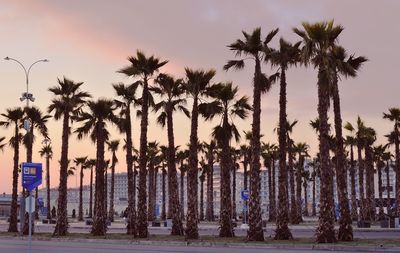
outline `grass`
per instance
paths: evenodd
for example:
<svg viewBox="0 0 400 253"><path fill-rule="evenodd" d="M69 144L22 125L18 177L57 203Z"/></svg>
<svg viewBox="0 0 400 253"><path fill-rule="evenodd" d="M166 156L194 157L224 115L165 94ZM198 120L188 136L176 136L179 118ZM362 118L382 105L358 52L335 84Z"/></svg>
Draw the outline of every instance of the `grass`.
<svg viewBox="0 0 400 253"><path fill-rule="evenodd" d="M263 242L248 242L245 237L221 238L213 236L201 236L199 240L185 240L184 236L156 235L151 235L147 238L134 238L129 235L120 233L108 234L105 236L93 236L90 234L76 233L72 233L65 237L53 237L51 233L35 233L33 237L38 240L49 240L54 238L58 238L67 240L82 239L94 239L119 240L142 241L169 241L195 243L225 244L234 243L240 244L241 243L249 243L261 245L266 244L278 245L281 244L315 244L315 238L298 238L286 241L282 240L273 240L272 238L268 238ZM356 239L351 242L339 242L331 245L363 246L372 246L374 247L382 245L386 247L400 247L400 240L396 239ZM19 237L19 235L15 233L4 232L0 232L0 237Z"/></svg>

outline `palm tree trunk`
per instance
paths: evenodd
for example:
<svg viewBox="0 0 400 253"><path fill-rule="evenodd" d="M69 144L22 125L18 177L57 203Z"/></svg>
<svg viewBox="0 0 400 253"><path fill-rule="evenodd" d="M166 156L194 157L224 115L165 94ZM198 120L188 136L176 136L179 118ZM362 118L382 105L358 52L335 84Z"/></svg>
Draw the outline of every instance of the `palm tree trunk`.
<svg viewBox="0 0 400 253"><path fill-rule="evenodd" d="M200 221L204 221L204 178L199 179L201 180L200 189L200 213L199 211L200 215Z"/></svg>
<svg viewBox="0 0 400 253"><path fill-rule="evenodd" d="M157 219L156 218L156 212L157 198L156 200L157 194L157 189L158 183L157 185L158 179L158 167L156 167L154 171L154 178L153 189L152 194L153 194L152 198L153 214L153 220Z"/></svg>
<svg viewBox="0 0 400 253"><path fill-rule="evenodd" d="M90 191L89 208L89 218L92 218L93 216L93 167L91 167L90 170Z"/></svg>
<svg viewBox="0 0 400 253"><path fill-rule="evenodd" d="M213 187L213 162L214 164L213 150L210 148L208 151L208 157L207 184L207 198L206 217L207 221L214 221L214 214Z"/></svg>
<svg viewBox="0 0 400 253"><path fill-rule="evenodd" d="M362 158L362 145L361 140L358 140L357 146L358 152L358 170L359 188L359 192L360 212L360 220L364 220L365 218L365 210L364 191L364 162Z"/></svg>
<svg viewBox="0 0 400 253"><path fill-rule="evenodd" d="M187 175L187 199L188 197L187 206L186 236L187 239L198 239L199 235L198 230L198 219L197 215L198 203L198 159L197 155L198 145L198 138L197 134L198 128L198 99L197 94L194 98L192 113L191 122L190 147L189 148L190 155L189 156L189 161Z"/></svg>
<svg viewBox="0 0 400 253"><path fill-rule="evenodd" d="M107 227L106 222L106 218L105 203L104 205L105 199L104 193L105 185L104 186L105 179L104 175L105 165L104 157L105 147L105 138L103 133L104 129L101 122L99 122L97 128L98 128L97 132L96 163L96 167L95 190L95 209L96 211L93 218L93 223L91 233L95 236L105 236Z"/></svg>
<svg viewBox="0 0 400 253"><path fill-rule="evenodd" d="M50 159L49 154L46 154L46 178L47 202L47 219L50 220L51 220L51 215L50 194Z"/></svg>
<svg viewBox="0 0 400 253"><path fill-rule="evenodd" d="M261 106L261 89L262 83L261 74L261 66L260 59L256 57L255 71L254 78L253 101L253 109L252 132L252 137L251 144L252 148L251 163L251 173L250 177L251 183L250 188L251 186L249 209L249 228L247 236L250 241L264 241L264 232L262 228L261 206L260 191L261 184L260 181L260 130Z"/></svg>
<svg viewBox="0 0 400 253"><path fill-rule="evenodd" d="M336 241L334 226L334 218L332 214L332 210L333 192L332 188L333 184L333 174L332 169L329 164L329 133L328 118L329 96L328 86L329 82L328 77L328 73L324 73L325 69L324 66L320 66L318 74L318 114L320 122L319 129L319 148L321 160L320 171L321 176L320 193L320 211L319 224L316 233L316 239L318 243L331 243Z"/></svg>
<svg viewBox="0 0 400 253"><path fill-rule="evenodd" d="M181 213L181 220L183 220L185 219L184 208L184 176L185 172L184 169L183 164L181 164L180 183L180 191Z"/></svg>
<svg viewBox="0 0 400 253"><path fill-rule="evenodd" d="M269 221L273 222L276 221L277 210L276 209L276 193L275 174L275 160L276 159L272 158L271 182L270 199L270 214Z"/></svg>
<svg viewBox="0 0 400 253"><path fill-rule="evenodd" d="M234 235L232 220L232 212L231 189L231 169L234 166L230 155L229 140L227 139L222 141L221 166L221 182L220 189L221 195L220 218L220 228L219 237L233 237ZM225 115L223 125L226 126L227 120L227 115Z"/></svg>
<svg viewBox="0 0 400 253"><path fill-rule="evenodd" d="M107 209L108 211L108 169L106 165L105 167L105 171L104 176L105 174L104 181L104 212L105 218L106 220L108 219L107 215L108 215Z"/></svg>
<svg viewBox="0 0 400 253"><path fill-rule="evenodd" d="M308 207L308 199L307 190L308 184L306 180L305 179L303 184L304 192L304 211L303 213L305 217L308 217L309 216Z"/></svg>
<svg viewBox="0 0 400 253"><path fill-rule="evenodd" d="M115 169L117 158L115 152L114 150L112 160L111 172L110 197L110 204L109 215L108 215L111 222L114 222L114 212L115 214L114 205L114 201L115 183Z"/></svg>
<svg viewBox="0 0 400 253"><path fill-rule="evenodd" d="M399 134L398 123L396 120L395 125L394 131L395 133L395 154L396 166L395 171L396 169L396 185L395 190L396 196L395 194L396 202L396 207L397 205L396 211L396 215L399 216L400 216L400 161Z"/></svg>
<svg viewBox="0 0 400 253"><path fill-rule="evenodd" d="M386 186L387 198L386 208L387 206L387 213L389 216L391 212L390 211L391 204L390 201L390 175L389 177L390 168L389 161L391 160L387 160L386 163L386 184L387 182Z"/></svg>
<svg viewBox="0 0 400 253"><path fill-rule="evenodd" d="M166 181L166 172L165 168L163 168L162 171L162 205L161 220L166 220L166 188L165 179ZM164 165L162 166L164 167Z"/></svg>
<svg viewBox="0 0 400 253"><path fill-rule="evenodd" d="M150 158L148 169L148 189L147 193L148 199L147 198L148 212L148 216L147 220L149 221L153 221L154 219L154 212L155 210L153 204L153 198L154 180L154 165L152 160Z"/></svg>
<svg viewBox="0 0 400 253"><path fill-rule="evenodd" d="M233 165L232 178L232 217L236 222L237 220L236 201L236 171L237 169L235 165Z"/></svg>
<svg viewBox="0 0 400 253"><path fill-rule="evenodd" d="M135 237L137 236L136 211L135 201L136 201L135 195L136 189L135 184L136 186L136 179L135 181L136 176L133 170L133 160L132 145L133 147L132 140L132 131L131 120L130 109L130 105L128 102L125 113L126 127L125 131L126 137L126 160L127 166L128 188L128 196L127 221L128 219L127 226L127 234Z"/></svg>
<svg viewBox="0 0 400 253"><path fill-rule="evenodd" d="M345 168L345 160L343 139L342 128L342 121L340 105L340 99L338 86L337 79L337 74L335 69L333 84L333 95L334 117L335 124L336 142L336 180L338 192L339 205L340 209L339 227L338 236L338 240L343 241L353 241L353 236L352 221L349 208L348 194L347 189L347 174Z"/></svg>
<svg viewBox="0 0 400 253"><path fill-rule="evenodd" d="M8 232L18 232L18 219L17 215L18 203L18 181L19 159L19 138L18 140L19 133L19 129L18 122L15 122L14 139L14 152L13 163L14 161L13 168L13 172L12 193L12 197L10 215L10 221L9 225Z"/></svg>
<svg viewBox="0 0 400 253"><path fill-rule="evenodd" d="M69 125L69 120L70 118L67 112L64 116L63 122L62 145L61 150L60 175L59 192L57 214L57 220L55 228L53 235L56 236L66 236L68 231L68 227L67 204L67 189L68 167L68 156L69 134L70 130Z"/></svg>
<svg viewBox="0 0 400 253"><path fill-rule="evenodd" d="M357 205L356 191L355 184L356 186L355 177L354 159L353 146L352 144L350 147L350 168L351 186L351 216L353 221L357 221L358 220Z"/></svg>
<svg viewBox="0 0 400 253"><path fill-rule="evenodd" d="M312 216L315 217L316 215L316 173L313 173L313 178L312 199ZM315 167L314 170L315 172Z"/></svg>
<svg viewBox="0 0 400 253"><path fill-rule="evenodd" d="M297 205L295 191L295 186L293 158L292 149L292 143L291 141L287 136L288 140L288 165L289 173L290 179L289 177L290 185L290 222L293 224L298 224L299 222L297 219Z"/></svg>
<svg viewBox="0 0 400 253"><path fill-rule="evenodd" d="M279 124L278 135L279 147L278 151L279 157L279 169L278 188L279 186L278 195L278 205L276 223L276 233L274 239L277 240L287 240L293 237L288 227L289 217L288 209L289 209L287 194L288 190L288 173L286 164L287 146L287 130L286 97L286 87L285 68L281 68L280 84L279 111Z"/></svg>
<svg viewBox="0 0 400 253"><path fill-rule="evenodd" d="M302 179L302 172L304 164L304 159L305 158L301 157L299 159L299 167L297 171L296 172L296 212L297 210L296 217L296 222L299 223L303 221L302 218L301 198Z"/></svg>
<svg viewBox="0 0 400 253"><path fill-rule="evenodd" d="M182 236L184 232L183 227L181 216L181 210L183 210L183 199L179 200L179 192L178 188L177 175L175 155L174 132L173 123L172 110L167 111L167 123L168 145L168 157L167 161L168 171L168 189L169 205L169 209L171 209L172 222L172 226L171 235L177 235ZM181 182L182 190L183 192L183 182Z"/></svg>
<svg viewBox="0 0 400 253"><path fill-rule="evenodd" d="M268 173L268 184L269 202L269 210L268 212L269 216L268 221L271 222L276 221L273 219L272 200L273 196L272 191L272 168L271 163L272 162L268 161L268 165L267 169Z"/></svg>
<svg viewBox="0 0 400 253"><path fill-rule="evenodd" d="M378 166L378 182L379 200L379 211L378 220L383 220L384 218L383 200L382 195L382 167L379 163ZM379 160L378 163L380 162Z"/></svg>
<svg viewBox="0 0 400 253"><path fill-rule="evenodd" d="M375 196L374 192L373 185L372 183L367 183L366 186L366 217L365 217L367 221L374 221L375 219L376 208L375 207ZM366 172L366 182L374 182L374 176L373 153L372 148L368 145L366 145L365 150Z"/></svg>
<svg viewBox="0 0 400 253"><path fill-rule="evenodd" d="M148 82L146 76L143 83L142 102L142 107L141 122L140 126L141 130L140 135L140 140L139 163L139 182L138 205L138 219L137 223L138 237L141 238L147 238L148 236L147 208L146 203L147 196L146 195L146 185L147 163L147 140L148 118Z"/></svg>
<svg viewBox="0 0 400 253"><path fill-rule="evenodd" d="M83 196L82 191L83 193L83 178L84 174L83 173L83 165L81 165L80 170L80 181L79 196L79 200L78 217L78 221L83 221Z"/></svg>

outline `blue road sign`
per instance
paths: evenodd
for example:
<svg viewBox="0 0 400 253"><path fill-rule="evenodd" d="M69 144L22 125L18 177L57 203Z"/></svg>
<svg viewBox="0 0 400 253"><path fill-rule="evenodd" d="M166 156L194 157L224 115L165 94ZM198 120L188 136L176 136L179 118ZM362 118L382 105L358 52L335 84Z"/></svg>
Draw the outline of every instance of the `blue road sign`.
<svg viewBox="0 0 400 253"><path fill-rule="evenodd" d="M242 190L241 192L241 196L242 200L246 201L249 200L249 191L247 190Z"/></svg>
<svg viewBox="0 0 400 253"><path fill-rule="evenodd" d="M40 163L22 163L22 186L29 191L31 191L37 187L42 184L42 164Z"/></svg>
<svg viewBox="0 0 400 253"><path fill-rule="evenodd" d="M247 211L248 209L248 205L243 205L243 210Z"/></svg>

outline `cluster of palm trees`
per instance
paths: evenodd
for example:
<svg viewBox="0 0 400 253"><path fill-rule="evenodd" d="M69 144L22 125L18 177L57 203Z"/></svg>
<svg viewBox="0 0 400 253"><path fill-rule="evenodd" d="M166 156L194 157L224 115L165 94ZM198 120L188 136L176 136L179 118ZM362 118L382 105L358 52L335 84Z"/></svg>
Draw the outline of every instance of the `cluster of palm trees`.
<svg viewBox="0 0 400 253"><path fill-rule="evenodd" d="M185 78L177 79L167 73L160 73L160 68L169 63L154 56L149 57L140 51L128 58L129 65L117 71L133 79L130 85L121 83L113 85L116 97L112 99L101 98L93 101L90 94L82 89L83 82L75 82L65 77L49 90L54 96L47 110L55 120L62 120L62 139L57 220L54 236L66 236L68 231L67 204L67 179L69 170L69 140L74 124L79 123L73 132L77 134L78 139L89 137L96 146L96 158L76 157L74 163L80 167L80 190L78 219L83 220L82 193L83 170L88 167L91 171L90 186L95 185L94 210L92 210L92 193L90 197L89 217L93 217L92 235L106 235L107 219L114 220L114 179L115 167L118 161L116 154L120 144L118 140L110 140L109 127L114 124L124 136L124 145L128 182L127 233L135 237L148 238L148 221L154 219L156 177L161 167L164 193L167 184L168 193L163 195L162 217L172 218L172 235L185 235L187 239L199 239L198 225L200 220L214 220L213 195L213 164L218 160L221 166L221 205L219 219L221 237L234 237L233 219L237 217L235 204L236 172L242 166L244 170L244 189L250 189L248 240L264 241L260 192L261 157L269 173L270 221L276 222L275 239L284 240L293 238L288 223L296 224L302 221L302 215L308 215L308 209L301 209L301 195L307 196L308 180L313 181L313 207L312 214L316 216L315 193L315 178L320 177L320 195L319 224L316 231L316 240L320 243L353 240L352 220L374 220L376 215L373 185L366 184L364 197L364 171L368 182L374 178L374 163L377 164L380 186L382 170L391 158L386 146L373 147L376 133L359 118L355 129L349 122L344 127L353 134L343 138L339 90L339 81L344 77L355 77L361 66L368 59L348 54L344 48L338 44L338 38L344 27L331 22L303 23L301 28L292 29L300 38L299 42L292 44L281 37L278 48L273 48L269 45L278 33L278 29L273 30L263 38L259 27L250 33L243 32L244 39L239 39L228 46L239 59L229 60L223 70L242 70L249 59L254 65L252 106L247 96L239 96L238 87L229 82L213 82L216 71L185 68ZM313 163L315 169L312 174L303 169L309 148L306 143L295 143L290 135L297 121L290 122L287 118L287 85L286 70L297 65L311 66L318 70L318 118L310 123L317 131L319 142L319 153ZM44 137L48 135L45 123L50 117L41 113L36 107L24 109L10 109L3 115L6 120L0 124L6 126L14 126L14 135L10 142L14 150L13 191L12 213L9 231L17 231L17 190L19 154L19 144L22 139L27 148L27 162L32 156L33 131L37 128ZM280 89L279 108L279 121L276 130L279 145L261 142L260 125L262 94L267 93L278 80ZM190 118L191 126L188 150L183 150L175 145L173 115L180 111ZM148 141L149 111L157 113L157 123L167 128L168 145L164 146ZM394 122L394 130L388 137L395 147L396 172L400 170L399 133L400 109L392 108L383 117ZM218 123L212 130L212 137L215 141L203 143L198 140L198 128L199 116L208 121L216 118ZM237 118L244 120L251 112L252 116L251 131L244 132L248 143L236 149L231 144L240 140L240 133L233 121ZM131 118L134 110L140 119L140 142L138 151L133 147ZM333 192L334 174L336 179L340 212L338 233L334 228L334 205ZM23 137L19 131L21 121L26 118L30 119L32 127L29 133ZM183 205L183 177L187 174L187 212L185 216ZM107 170L110 166L111 172L110 208L107 207ZM334 135L328 121L329 105L333 101L334 123ZM48 165L52 155L51 145L46 145L39 153L46 157ZM360 194L358 204L355 189L355 167L358 167ZM400 203L400 173L396 173L396 203ZM351 197L349 201L347 190L347 169L351 178ZM112 153L111 166L105 159L106 148ZM262 69L269 64L275 71L268 75ZM206 211L204 214L204 181L206 185ZM348 163L345 145L349 146L350 158ZM358 151L358 163L354 158L354 146ZM277 197L275 176L279 172ZM178 188L177 166L181 170ZM379 217L383 218L383 206L379 210ZM190 111L186 104L190 101L192 107ZM199 179L201 192L198 197ZM399 204L395 213L400 214ZM199 161L200 152L204 154ZM357 205L361 211L357 214Z"/></svg>

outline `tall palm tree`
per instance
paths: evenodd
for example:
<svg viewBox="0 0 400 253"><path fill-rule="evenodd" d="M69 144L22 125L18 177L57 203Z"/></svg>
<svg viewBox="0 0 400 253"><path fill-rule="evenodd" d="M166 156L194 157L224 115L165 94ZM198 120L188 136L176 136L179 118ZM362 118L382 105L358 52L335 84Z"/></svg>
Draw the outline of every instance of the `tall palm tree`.
<svg viewBox="0 0 400 253"><path fill-rule="evenodd" d="M298 155L298 164L296 172L296 193L297 213L297 217L296 217L298 221L302 221L301 198L301 190L302 184L303 186L302 180L304 173L304 168L305 158L309 156L308 152L309 148L308 144L303 142L299 142L294 146L294 150Z"/></svg>
<svg viewBox="0 0 400 253"><path fill-rule="evenodd" d="M46 198L47 210L47 219L50 220L52 219L51 214L50 209L51 211L50 199L51 201L50 194L50 159L51 159L53 155L52 146L49 144L44 145L42 148L39 152L40 156L43 157L45 156L46 162L46 187L47 195L46 193L47 200Z"/></svg>
<svg viewBox="0 0 400 253"><path fill-rule="evenodd" d="M87 160L88 157L86 156L84 157L78 157L74 159L74 162L76 166L80 166L80 171L79 176L80 180L79 191L79 200L78 217L78 221L83 221L83 181L84 173L83 171L85 167Z"/></svg>
<svg viewBox="0 0 400 253"><path fill-rule="evenodd" d="M179 200L177 177L175 155L175 144L173 124L173 113L178 110L184 113L187 117L191 117L186 107L186 100L183 96L185 91L182 79L175 79L171 76L164 74L160 74L156 80L156 86L150 88L155 94L159 95L164 99L155 105L155 110L162 110L157 119L157 121L163 128L167 123L168 147L168 155L167 159L168 167L168 190L169 202L171 206L172 226L171 235L184 235L182 220L180 218L180 205L184 205Z"/></svg>
<svg viewBox="0 0 400 253"><path fill-rule="evenodd" d="M234 51L235 55L239 57L243 55L246 57L239 60L230 60L224 67L225 70L232 68L239 70L244 68L245 64L244 63L245 59L250 59L255 62L255 67L253 83L253 107L252 134L252 139L251 144L252 148L251 165L251 192L249 210L249 224L248 239L256 241L264 241L264 235L262 227L262 223L260 199L260 154L261 150L260 137L261 100L261 93L269 91L272 84L276 79L277 75L273 75L269 77L262 72L261 67L262 60L267 60L266 56L264 52L268 49L268 44L278 32L278 29L271 31L263 41L261 37L261 28L257 28L250 34L242 32L245 38L244 40L239 39L235 42L229 45L230 50Z"/></svg>
<svg viewBox="0 0 400 253"><path fill-rule="evenodd" d="M117 122L114 113L115 106L112 100L104 99L99 99L96 101L91 101L87 102L87 111L83 112L78 116L73 118L78 122L82 122L81 126L75 130L79 139L89 135L92 142L96 144L96 162L95 195L95 211L91 233L95 236L104 236L106 232L106 216L107 216L104 203L105 199L104 192L104 174L106 167L106 163L104 158L105 148L105 144L109 137L109 133L107 129L107 122Z"/></svg>
<svg viewBox="0 0 400 253"><path fill-rule="evenodd" d="M387 146L383 145L373 146L373 158L376 165L376 170L378 174L378 186L379 206L379 211L378 215L377 220L382 220L386 217L384 217L384 212L383 203L384 203L382 195L383 195L382 176L382 169L385 167L384 154L386 150Z"/></svg>
<svg viewBox="0 0 400 253"><path fill-rule="evenodd" d="M303 170L302 176L303 180L304 198L304 207L303 214L306 218L307 217L309 216L308 205L308 193L307 195L308 182L311 180L310 175L310 171Z"/></svg>
<svg viewBox="0 0 400 253"><path fill-rule="evenodd" d="M376 139L376 131L370 127L365 128L364 140L365 162L366 182L374 182L374 169L373 150L372 146ZM366 205L365 207L366 211L366 215L365 219L368 221L374 221L376 216L375 192L374 188L374 184L366 183Z"/></svg>
<svg viewBox="0 0 400 253"><path fill-rule="evenodd" d="M141 81L139 83L142 87L142 96L139 102L141 106L140 140L139 159L139 183L138 206L138 211L137 230L139 239L148 237L147 209L146 206L146 188L147 146L148 115L149 106L153 101L149 88L149 80L158 72L161 67L165 65L168 61L161 61L160 59L153 56L147 57L142 51L137 51L135 56L129 57L130 65L118 71L129 77L137 78Z"/></svg>
<svg viewBox="0 0 400 253"><path fill-rule="evenodd" d="M93 169L96 165L96 159L88 159L85 165L85 168L90 170L90 181L89 185L90 189L89 204L89 211L88 216L89 218L93 218Z"/></svg>
<svg viewBox="0 0 400 253"><path fill-rule="evenodd" d="M290 220L292 224L299 224L301 220L298 216L298 211L299 207L297 202L296 200L295 189L295 185L294 162L295 157L294 148L294 142L290 135L293 131L294 126L299 122L296 120L292 121L294 122L287 121L286 124L286 140L287 144L288 164L287 166L289 174L290 190L289 189L289 187L287 188L290 191ZM278 131L280 130L279 128Z"/></svg>
<svg viewBox="0 0 400 253"><path fill-rule="evenodd" d="M180 191L179 198L180 196L181 209L180 214L181 212L181 217L179 217L183 220L185 216L184 213L184 192L185 194L184 187L184 178L185 174L187 171L187 164L184 164L185 160L187 160L189 156L189 150L181 150L176 153L176 162L180 164L179 168L180 172Z"/></svg>
<svg viewBox="0 0 400 253"><path fill-rule="evenodd" d="M364 145L364 138L366 126L365 125L361 118L358 116L356 124L356 135L358 163L358 175L359 191L360 213L360 220L364 220L365 218L365 209L366 211L365 202L365 196L364 191L365 193L364 180L364 169L365 163L362 157L362 152Z"/></svg>
<svg viewBox="0 0 400 253"><path fill-rule="evenodd" d="M147 201L148 209L148 221L152 221L156 218L155 211L156 211L155 207L156 203L156 193L155 189L156 185L156 173L155 171L157 166L158 166L157 162L160 150L159 149L159 143L155 141L153 142L149 142L148 145L147 155L149 163L148 164L148 185L147 183L148 189L148 203Z"/></svg>
<svg viewBox="0 0 400 253"><path fill-rule="evenodd" d="M399 142L400 135L399 131L400 119L400 108L389 108L389 112L383 114L383 118L388 120L394 123L394 134L395 154L394 153L395 159L396 169L396 186L395 188L397 192L395 193L396 203L396 215L400 216L400 146L400 140Z"/></svg>
<svg viewBox="0 0 400 253"><path fill-rule="evenodd" d="M136 82L130 85L118 84L114 84L113 87L117 95L120 99L114 100L115 104L121 110L119 114L120 118L118 126L120 132L125 133L125 138L126 146L125 144L126 158L127 167L128 187L128 209L127 218L128 220L127 225L127 234L136 236L137 233L136 228L136 220L135 195L136 189L132 186L136 183L134 179L133 164L133 151L132 134L131 111L131 106L138 101L136 94L139 84L140 83Z"/></svg>
<svg viewBox="0 0 400 253"><path fill-rule="evenodd" d="M273 192L272 185L273 187L272 180L274 176L272 172L272 166L274 153L276 148L275 144L266 143L262 143L261 150L262 150L261 154L263 158L264 162L264 167L266 167L268 171L268 184L269 188L268 189L270 194L269 195L269 221L274 222L272 221L276 221L276 205L275 207L276 202L274 197L276 197L271 193Z"/></svg>
<svg viewBox="0 0 400 253"><path fill-rule="evenodd" d="M12 195L11 207L10 214L10 221L9 225L8 232L18 232L17 224L18 222L17 214L18 188L18 181L19 159L19 146L21 138L20 135L19 128L24 116L24 111L20 108L16 108L12 109L7 109L6 113L2 113L1 116L4 117L4 121L0 121L0 126L8 127L13 126L14 128L14 134L10 141L10 146L14 148L14 152L13 163L14 161L13 170Z"/></svg>
<svg viewBox="0 0 400 253"><path fill-rule="evenodd" d="M390 163L392 155L389 151L387 152L386 152L382 155L382 159L386 162L386 166L385 170L386 174L386 190L387 198L386 200L387 214L390 215L390 208L389 208L391 203L390 202L390 167Z"/></svg>
<svg viewBox="0 0 400 253"><path fill-rule="evenodd" d="M231 147L231 154L233 162L233 167L231 168L232 178L232 214L233 220L237 221L237 213L236 202L237 182L236 178L237 176L237 172L240 168L240 164L238 162L240 155L240 150L235 148Z"/></svg>
<svg viewBox="0 0 400 253"><path fill-rule="evenodd" d="M214 170L213 168L215 160L216 147L216 143L213 139L209 143L203 142L202 145L204 148L203 153L204 151L207 161L207 167L206 171L207 179L206 188L207 186L206 208L206 220L209 221L214 221L214 201L213 180Z"/></svg>
<svg viewBox="0 0 400 253"><path fill-rule="evenodd" d="M216 140L218 145L221 149L221 181L220 190L221 194L220 223L220 228L219 237L233 237L234 235L232 220L231 179L231 169L235 167L232 157L230 144L233 138L238 143L240 136L239 132L233 121L233 118L238 117L241 119L245 119L251 109L251 107L246 96L238 97L238 87L233 85L230 81L227 83L220 83L212 85L207 91L208 95L214 100L208 103L204 103L199 106L199 110L206 120L211 120L215 117L221 117L219 124L213 128L212 135Z"/></svg>
<svg viewBox="0 0 400 253"><path fill-rule="evenodd" d="M344 148L344 141L342 131L342 120L340 104L340 99L338 81L340 76L349 77L355 77L363 62L368 60L364 57L356 57L352 56L348 57L344 48L339 46L335 46L331 48L331 53L332 62L329 67L331 68L331 94L333 102L335 127L336 139L336 181L337 183L340 211L338 239L342 241L353 241L353 232L351 224L352 223L348 200L347 187L347 183L346 162Z"/></svg>
<svg viewBox="0 0 400 253"><path fill-rule="evenodd" d="M48 109L48 113L53 113L55 120L59 120L62 118L63 122L61 155L60 168L60 177L57 216L58 217L55 229L53 234L56 236L66 236L68 230L67 209L67 188L68 166L68 151L70 131L71 116L78 115L86 99L90 97L89 93L83 91L79 88L83 85L83 82L75 82L65 77L62 80L58 78L58 85L57 85L48 89L54 96Z"/></svg>
<svg viewBox="0 0 400 253"><path fill-rule="evenodd" d="M201 173L199 177L200 183L200 202L199 206L200 210L199 215L199 219L200 221L204 221L204 183L206 176L205 176L207 172L207 166L204 160L202 159L200 162Z"/></svg>
<svg viewBox="0 0 400 253"><path fill-rule="evenodd" d="M116 153L118 150L120 142L119 140L113 140L107 142L108 150L112 153L111 172L111 180L110 188L111 186L110 193L110 205L108 218L112 223L114 220L114 212L115 214L114 206L114 202L115 182L115 167L118 162L118 157L117 159Z"/></svg>
<svg viewBox="0 0 400 253"><path fill-rule="evenodd" d="M322 243L331 243L337 241L334 228L334 219L332 211L333 195L333 173L331 170L329 162L329 145L328 141L329 137L328 117L330 77L329 64L330 60L329 53L343 29L343 27L334 25L332 20L328 22L320 22L311 24L306 22L302 24L304 30L294 28L294 32L301 37L303 41L302 54L302 61L307 65L311 64L318 69L318 105L319 129L319 142L320 164L321 181L320 210L319 225L316 232L317 242Z"/></svg>
<svg viewBox="0 0 400 253"><path fill-rule="evenodd" d="M212 79L215 75L215 70L210 70L206 71L202 70L193 70L185 67L186 79L185 85L187 94L193 99L193 102L191 116L191 126L190 139L189 156L187 176L187 194L188 198L187 205L186 238L189 239L198 239L199 236L198 231L198 218L197 214L198 204L198 158L197 154L198 150L198 127L199 105L200 99L206 96L206 91L209 86Z"/></svg>
<svg viewBox="0 0 400 253"><path fill-rule="evenodd" d="M355 130L351 123L347 122L346 123L343 128L351 133L351 135L346 136L345 143L345 145L350 146L350 166L349 171L350 175L351 191L351 216L353 221L358 221L357 202L356 189L355 184L356 186L355 177L355 169L354 152L353 147L357 145L357 143L356 139L354 135Z"/></svg>
<svg viewBox="0 0 400 253"><path fill-rule="evenodd" d="M293 237L288 227L288 209L286 208L287 202L287 179L286 160L287 144L285 138L287 129L285 124L287 120L286 107L287 102L286 87L287 86L286 79L286 72L289 67L298 63L300 59L300 52L299 48L301 41L293 45L282 38L281 37L278 50L270 49L266 51L273 65L278 66L280 70L280 94L279 103L280 107L279 122L279 156L280 166L279 183L280 181L279 190L279 204L277 220L277 226L275 239L285 240Z"/></svg>

